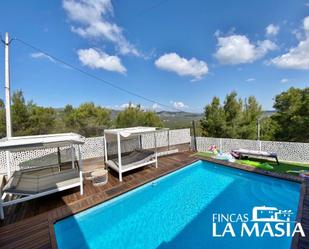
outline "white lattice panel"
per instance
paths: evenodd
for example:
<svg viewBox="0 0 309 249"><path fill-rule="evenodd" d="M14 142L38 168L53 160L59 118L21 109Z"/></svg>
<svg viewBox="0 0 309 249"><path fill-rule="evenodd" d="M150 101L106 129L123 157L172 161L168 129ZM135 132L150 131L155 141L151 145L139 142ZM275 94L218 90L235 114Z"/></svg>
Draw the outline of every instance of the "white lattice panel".
<svg viewBox="0 0 309 249"><path fill-rule="evenodd" d="M35 166L41 166L55 164L58 162L57 151L56 147L49 149L37 149L35 150L11 153L11 171L19 170L21 167L24 168ZM104 137L102 136L100 137L86 138L85 144L81 146L82 156L83 160L84 159L99 157L104 157ZM180 129L178 130L170 130L170 144L172 145L186 143L190 142L190 129ZM133 139L125 141L121 144L122 148L122 152L128 152L132 151L140 146L140 142L139 139ZM159 147L168 146L168 140L167 131L157 133L157 146ZM153 136L146 134L142 136L142 142L143 148L154 148L154 141ZM1 151L0 154L0 174L6 173L6 161L5 152ZM70 148L66 147L61 148L61 155L62 161L70 160ZM110 144L108 149L110 154L117 154L117 144Z"/></svg>
<svg viewBox="0 0 309 249"><path fill-rule="evenodd" d="M260 142L256 140L229 139L222 138L196 137L197 147L197 151L207 151L211 145L215 145L219 148L224 152L229 152L234 149L239 149L239 148L256 150L260 149L264 151L273 152L277 153L280 160L293 161L300 162L304 162L309 163L309 143L282 142L272 141L262 141Z"/></svg>

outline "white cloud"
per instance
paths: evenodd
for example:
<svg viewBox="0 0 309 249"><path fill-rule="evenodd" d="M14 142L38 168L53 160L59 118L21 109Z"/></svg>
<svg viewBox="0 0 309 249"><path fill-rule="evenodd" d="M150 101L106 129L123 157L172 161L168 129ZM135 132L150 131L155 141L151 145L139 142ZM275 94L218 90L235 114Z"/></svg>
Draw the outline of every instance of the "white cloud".
<svg viewBox="0 0 309 249"><path fill-rule="evenodd" d="M156 110L161 109L162 109L162 108L159 104L155 103L152 105L152 109Z"/></svg>
<svg viewBox="0 0 309 249"><path fill-rule="evenodd" d="M206 62L201 60L198 60L194 57L188 60L188 59L181 57L178 54L174 53L170 53L162 55L155 62L156 67L157 67L164 70L177 73L180 76L190 76L194 78L194 80L199 80L205 75L208 73L208 67Z"/></svg>
<svg viewBox="0 0 309 249"><path fill-rule="evenodd" d="M145 110L149 109L148 107L137 103L128 102L130 103L125 103L119 106L117 105L115 105L121 109L124 109L130 107L135 108L139 107L141 110Z"/></svg>
<svg viewBox="0 0 309 249"><path fill-rule="evenodd" d="M284 78L279 81L282 83L288 83L289 81L289 79L285 78Z"/></svg>
<svg viewBox="0 0 309 249"><path fill-rule="evenodd" d="M170 105L171 103L173 107L176 108L180 109L184 109L188 108L188 105L185 104L181 101L170 101Z"/></svg>
<svg viewBox="0 0 309 249"><path fill-rule="evenodd" d="M309 70L309 40L308 37L305 41L300 41L298 45L296 47L290 48L289 52L285 54L278 56L271 60L271 63L275 65L280 68L287 69Z"/></svg>
<svg viewBox="0 0 309 249"><path fill-rule="evenodd" d="M113 8L111 0L94 0L90 1L84 0L63 0L63 7L67 13L69 19L76 23L76 26L71 27L72 32L74 32L85 38L94 38L107 40L115 44L117 48L121 54L132 54L138 56L140 55L139 51L127 40L123 34L123 29L114 22L111 19L113 15Z"/></svg>
<svg viewBox="0 0 309 249"><path fill-rule="evenodd" d="M31 58L40 59L46 59L52 62L56 63L56 61L51 57L43 53L39 52L35 53L31 53L30 56Z"/></svg>
<svg viewBox="0 0 309 249"><path fill-rule="evenodd" d="M308 33L309 35L309 16L308 16L304 18L303 23L303 27L307 35Z"/></svg>
<svg viewBox="0 0 309 249"><path fill-rule="evenodd" d="M262 40L264 41L259 41L257 42L256 51L256 57L257 59L262 57L268 53L270 51L272 51L278 49L278 46L273 42L269 40Z"/></svg>
<svg viewBox="0 0 309 249"><path fill-rule="evenodd" d="M299 41L304 39L304 36L302 28L301 30L299 29L294 29L293 31L292 29L292 34L295 35L296 39L299 40Z"/></svg>
<svg viewBox="0 0 309 249"><path fill-rule="evenodd" d="M77 51L79 58L83 65L87 66L93 69L103 69L105 70L118 72L124 74L127 72L126 68L122 65L121 60L119 57L106 54L106 53L97 49L90 48L88 49L80 49Z"/></svg>
<svg viewBox="0 0 309 249"><path fill-rule="evenodd" d="M249 78L245 81L247 82L251 82L255 81L255 78Z"/></svg>
<svg viewBox="0 0 309 249"><path fill-rule="evenodd" d="M215 37L220 37L222 33L220 30L216 30L214 34Z"/></svg>
<svg viewBox="0 0 309 249"><path fill-rule="evenodd" d="M305 37L297 44L297 46L290 48L288 52L274 58L270 61L270 64L273 64L278 67L284 69L292 69L305 70L309 70L309 16L303 19L303 32L305 33Z"/></svg>
<svg viewBox="0 0 309 249"><path fill-rule="evenodd" d="M270 36L276 36L278 33L280 28L279 27L279 26L273 24L269 24L266 28L266 34Z"/></svg>
<svg viewBox="0 0 309 249"><path fill-rule="evenodd" d="M31 53L30 56L31 58L38 59L47 60L58 65L59 66L66 69L70 69L72 68L68 66L57 61L51 57L41 52L37 52L35 53Z"/></svg>
<svg viewBox="0 0 309 249"><path fill-rule="evenodd" d="M249 39L244 35L229 35L231 36L218 37L218 42L217 46L218 48L214 56L221 64L231 64L233 65L245 63L250 63L256 60L261 58L265 55L270 51L277 49L277 45L269 40L259 41L255 44L251 43Z"/></svg>
<svg viewBox="0 0 309 249"><path fill-rule="evenodd" d="M133 108L137 107L137 105L133 103L125 103L120 106L120 107L124 109L124 108L133 107Z"/></svg>

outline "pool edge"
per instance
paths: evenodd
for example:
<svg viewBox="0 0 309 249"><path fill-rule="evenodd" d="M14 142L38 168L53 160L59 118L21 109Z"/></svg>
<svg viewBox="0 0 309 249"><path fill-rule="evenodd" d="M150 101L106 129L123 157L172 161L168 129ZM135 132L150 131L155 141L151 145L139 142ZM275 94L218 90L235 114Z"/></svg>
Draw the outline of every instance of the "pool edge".
<svg viewBox="0 0 309 249"><path fill-rule="evenodd" d="M144 182L137 186L131 187L108 198L102 202L96 204L90 207L82 209L78 211L65 216L54 219L49 219L50 237L52 248L58 248L56 238L54 226L55 223L70 216L75 215L84 211L88 209L109 201L118 197L135 189L139 188L167 175L183 169L200 160L215 163L224 166L241 170L257 174L289 181L296 182L301 184L300 196L297 209L297 213L296 220L301 223L303 217L304 201L306 197L309 199L309 192L306 190L309 185L309 181L304 181L300 176L294 176L286 174L267 171L261 169L243 165L237 163L233 163L216 159L197 156L191 156L195 158L195 160L180 167L166 172L153 179L149 179L148 181ZM299 236L295 236L292 240L290 249L295 249L299 248L301 240L300 240ZM309 224L304 224L302 223L303 226L308 226L309 228Z"/></svg>
<svg viewBox="0 0 309 249"><path fill-rule="evenodd" d="M122 192L120 192L112 196L97 204L87 208L84 208L80 210L64 216L53 219L49 217L49 232L51 244L53 249L57 249L58 248L54 226L55 223L61 220L77 214L82 212L93 207L95 207L101 204L109 201L129 192L136 189L148 184L158 179L169 175L170 174L183 169L188 166L201 160L203 160L194 156L194 160L183 165L178 167L177 169L173 169L169 171L167 171L163 173L157 177L153 179L150 179L136 186L132 187L130 187Z"/></svg>
<svg viewBox="0 0 309 249"><path fill-rule="evenodd" d="M308 239L309 231L309 221L303 220L304 216L304 210L309 210L309 202L305 204L305 199L309 200L309 191L306 190L309 188L309 180L306 180L299 176L295 176L287 174L267 171L257 168L236 163L233 163L212 158L208 158L197 156L196 157L202 160L219 164L224 166L233 168L262 175L272 177L289 181L296 182L301 184L300 195L297 210L296 221L301 223L303 227L307 236L305 239L300 237L298 233L294 238L293 236L290 248L292 249L305 248L309 248L309 237ZM307 232L306 230L305 228L307 228Z"/></svg>
<svg viewBox="0 0 309 249"><path fill-rule="evenodd" d="M244 165L233 162L223 161L225 160L220 160L212 158L208 158L197 156L195 157L201 160L202 160L219 164L225 166L241 170L266 176L268 176L285 180L301 183L303 182L303 178L302 178L299 176L289 175L291 174L280 173L268 171L262 169Z"/></svg>

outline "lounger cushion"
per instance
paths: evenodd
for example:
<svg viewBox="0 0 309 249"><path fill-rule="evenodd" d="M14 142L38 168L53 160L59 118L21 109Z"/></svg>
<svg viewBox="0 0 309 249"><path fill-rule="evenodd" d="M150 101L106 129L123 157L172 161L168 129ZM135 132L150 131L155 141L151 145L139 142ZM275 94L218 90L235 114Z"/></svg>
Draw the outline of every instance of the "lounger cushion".
<svg viewBox="0 0 309 249"><path fill-rule="evenodd" d="M277 155L277 154L273 152L270 152L255 150L239 149L238 150L234 150L232 151L238 154L243 154L259 156L272 157L276 157Z"/></svg>
<svg viewBox="0 0 309 249"><path fill-rule="evenodd" d="M79 171L75 169L71 169L58 172L54 172L43 175L36 174L32 174L28 171L25 172L21 171L16 171L5 186L3 190L5 192L14 194L27 195L35 194L51 190L60 188L66 186L79 182Z"/></svg>
<svg viewBox="0 0 309 249"><path fill-rule="evenodd" d="M122 166L122 170L125 171L135 168L144 163L151 161L155 156L154 152L153 151L145 150L141 151L135 150L137 151L132 152L128 155L124 156L121 158ZM117 159L109 160L105 163L109 166L115 169L119 168L118 159L117 157Z"/></svg>
<svg viewBox="0 0 309 249"><path fill-rule="evenodd" d="M122 166L123 166L136 163L142 161L146 160L150 160L153 156L154 158L154 152L149 150L136 150L125 156L122 156L121 159ZM118 163L118 158L116 158L112 160L118 167L119 161Z"/></svg>

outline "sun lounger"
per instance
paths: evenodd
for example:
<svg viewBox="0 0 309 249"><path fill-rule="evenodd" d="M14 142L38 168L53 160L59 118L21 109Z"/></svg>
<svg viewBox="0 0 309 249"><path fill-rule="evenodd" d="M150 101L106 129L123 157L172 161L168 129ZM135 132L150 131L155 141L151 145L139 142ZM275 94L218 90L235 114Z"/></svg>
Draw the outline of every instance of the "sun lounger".
<svg viewBox="0 0 309 249"><path fill-rule="evenodd" d="M167 129L158 129L155 127L132 127L130 128L124 128L104 130L104 153L105 162L107 166L112 168L118 172L119 176L119 181L122 181L122 173L131 170L148 165L153 164L157 169L158 165L157 140L157 133ZM113 159L116 153L109 153L110 145L117 143L117 159ZM135 142L135 147L125 148L125 141L131 140ZM135 150L133 149L139 149L127 154L125 152ZM154 151L145 150L150 148ZM146 144L142 141L146 141ZM147 141L150 138L150 141Z"/></svg>
<svg viewBox="0 0 309 249"><path fill-rule="evenodd" d="M54 193L72 188L79 187L81 196L83 193L83 184L82 161L82 157L80 145L84 143L84 138L78 134L68 133L66 134L42 135L18 137L6 138L0 140L0 150L6 151L7 161L6 166L9 179L7 184L3 188L0 188L0 218L4 220L4 207L48 195ZM55 165L46 165L46 163L42 163L40 159L29 161L26 165L22 165L21 168L27 167L29 169L22 169L11 174L11 161L10 152L28 151L38 148L57 148L58 152L57 155L58 163ZM61 158L60 147L64 147L66 146L70 146L72 168L67 170L61 170ZM75 145L77 147L78 163L75 163ZM6 198L9 193L10 198Z"/></svg>
<svg viewBox="0 0 309 249"><path fill-rule="evenodd" d="M232 150L232 155L234 156L235 154L239 156L240 160L243 156L247 155L254 156L266 157L275 158L277 163L278 164L279 164L278 157L277 159L277 154L273 152L269 152L256 150L240 149L236 149L238 150Z"/></svg>
<svg viewBox="0 0 309 249"><path fill-rule="evenodd" d="M124 172L140 167L156 162L154 161L155 157L155 153L153 151L147 150L136 150L124 156L122 156L121 160L122 166L121 164L122 172ZM106 161L108 162L105 163L110 167L117 171L119 170L118 158L117 158Z"/></svg>
<svg viewBox="0 0 309 249"><path fill-rule="evenodd" d="M36 198L54 193L72 188L81 186L81 177L79 169L74 168L67 170L43 174L35 172L33 172L33 175L31 170L21 171L17 171L13 173L8 182L3 189L3 196L0 190L0 192L2 199L0 199L0 216L3 220L4 214L3 207L7 206L12 205ZM6 194L13 194L16 198L4 201Z"/></svg>
<svg viewBox="0 0 309 249"><path fill-rule="evenodd" d="M49 191L57 191L60 189L64 189L70 186L71 187L74 185L79 186L80 181L79 170L75 169L71 169L58 172L42 173L44 174L38 172L39 170L16 171L9 180L7 184L4 187L2 192L19 195L33 195Z"/></svg>

